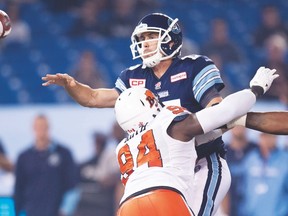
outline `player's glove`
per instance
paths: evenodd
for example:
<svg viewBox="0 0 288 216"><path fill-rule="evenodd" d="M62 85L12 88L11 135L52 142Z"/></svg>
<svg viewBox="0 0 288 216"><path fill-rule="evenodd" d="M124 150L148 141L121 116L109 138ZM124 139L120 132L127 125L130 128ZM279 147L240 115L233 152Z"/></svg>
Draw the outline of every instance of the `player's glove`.
<svg viewBox="0 0 288 216"><path fill-rule="evenodd" d="M276 69L272 69L266 68L262 66L262 67L259 68L254 76L250 82L250 87L253 92L256 96L260 96L267 92L268 89L270 88L273 81L275 79L280 75L276 74Z"/></svg>

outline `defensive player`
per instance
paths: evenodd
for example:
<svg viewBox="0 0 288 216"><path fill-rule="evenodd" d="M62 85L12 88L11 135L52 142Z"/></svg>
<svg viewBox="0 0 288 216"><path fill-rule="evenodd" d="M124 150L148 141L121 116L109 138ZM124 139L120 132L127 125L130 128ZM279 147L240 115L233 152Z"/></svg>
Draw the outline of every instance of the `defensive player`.
<svg viewBox="0 0 288 216"><path fill-rule="evenodd" d="M177 21L179 19L173 19L163 14L155 13L157 14L150 14L141 19L131 37L132 42L131 49L134 59L139 58L143 59L143 64L134 66L127 69L122 72L116 82L115 88L109 89L92 89L88 86L78 82L72 77L67 74L47 75L41 79L47 82L42 85L47 86L51 84L56 84L64 87L71 97L80 104L87 107L113 107L117 98L121 92L130 87L137 86L145 87L149 89L160 97L160 101L167 104L180 105L194 113L204 108L219 103L222 99L219 92L224 86L220 76L220 73L214 63L208 58L204 56L188 56L181 59L178 57L180 53L182 45L182 33ZM223 197L230 185L230 173L225 160L223 159L225 152L221 138L213 142L197 147L197 153L199 158L198 162L202 166L196 166L202 168L197 170L195 184L195 192L199 193L196 205L201 207L196 211L197 215L211 214L215 212Z"/></svg>
<svg viewBox="0 0 288 216"><path fill-rule="evenodd" d="M121 175L121 179L125 187L124 195L121 200L118 216L138 215L161 216L183 216L192 215L185 201L192 204L192 200L198 198L191 195L191 184L194 174L193 170L196 161L197 155L194 147L195 143L194 136L201 134L206 133L225 124L232 119L248 111L253 105L256 100L255 95L259 95L259 89L262 93L266 85L270 86L273 80L278 76L272 74L276 71L260 68L251 82L252 93L250 90L243 90L227 97L218 105L205 109L193 115L184 108L178 106L170 105L163 107L150 90L141 87L137 87L126 89L118 98L115 105L115 110L116 118L120 126L128 133L128 137L122 140L117 147L116 151L118 159Z"/></svg>

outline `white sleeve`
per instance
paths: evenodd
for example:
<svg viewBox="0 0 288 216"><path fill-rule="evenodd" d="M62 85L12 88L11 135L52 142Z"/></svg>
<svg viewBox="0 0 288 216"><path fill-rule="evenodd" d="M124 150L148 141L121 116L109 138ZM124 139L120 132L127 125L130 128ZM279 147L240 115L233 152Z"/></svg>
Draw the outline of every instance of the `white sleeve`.
<svg viewBox="0 0 288 216"><path fill-rule="evenodd" d="M239 91L224 98L221 103L212 107L206 108L200 111L195 114L205 134L206 133L216 128L220 127L224 125L230 121L243 115L247 113L252 107L256 101L256 97L254 93L247 89Z"/></svg>

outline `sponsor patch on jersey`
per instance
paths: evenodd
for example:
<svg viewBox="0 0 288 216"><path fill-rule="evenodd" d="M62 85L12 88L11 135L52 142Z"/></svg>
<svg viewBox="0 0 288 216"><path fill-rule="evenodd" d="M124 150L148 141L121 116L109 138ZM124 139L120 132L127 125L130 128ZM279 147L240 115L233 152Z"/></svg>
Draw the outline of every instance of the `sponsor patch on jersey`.
<svg viewBox="0 0 288 216"><path fill-rule="evenodd" d="M131 87L137 86L144 87L145 87L146 79L129 79L129 83Z"/></svg>
<svg viewBox="0 0 288 216"><path fill-rule="evenodd" d="M175 82L183 79L187 79L187 73L186 72L182 72L180 73L179 73L170 77L171 82Z"/></svg>
<svg viewBox="0 0 288 216"><path fill-rule="evenodd" d="M164 91L157 93L160 99L161 98L169 96L169 94L168 90L166 91Z"/></svg>

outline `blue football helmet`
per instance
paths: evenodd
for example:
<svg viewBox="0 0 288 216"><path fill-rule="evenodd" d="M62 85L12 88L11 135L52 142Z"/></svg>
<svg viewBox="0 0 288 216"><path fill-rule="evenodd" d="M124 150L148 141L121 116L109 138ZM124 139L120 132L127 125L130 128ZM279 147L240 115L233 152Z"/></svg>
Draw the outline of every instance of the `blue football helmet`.
<svg viewBox="0 0 288 216"><path fill-rule="evenodd" d="M168 16L164 14L158 13L153 13L146 16L140 20L133 33L132 32L131 41L132 43L130 47L132 53L133 59L142 58L144 68L145 67L153 67L157 65L160 61L178 56L180 53L182 45L182 33L179 25L178 24L178 19L173 19ZM154 39L145 40L145 42L149 41L153 41L157 40L157 48L154 50L144 54L143 43L139 38L142 34L147 32L152 32L158 33L158 38Z"/></svg>

